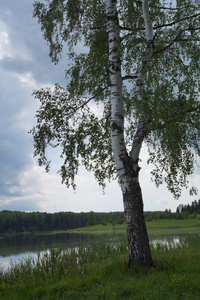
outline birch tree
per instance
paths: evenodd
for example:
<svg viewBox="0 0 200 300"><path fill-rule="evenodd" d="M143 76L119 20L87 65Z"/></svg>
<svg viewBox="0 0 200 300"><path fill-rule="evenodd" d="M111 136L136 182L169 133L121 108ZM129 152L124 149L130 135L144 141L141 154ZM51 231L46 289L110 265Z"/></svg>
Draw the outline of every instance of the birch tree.
<svg viewBox="0 0 200 300"><path fill-rule="evenodd" d="M152 170L152 177L157 187L164 182L175 197L180 197L182 187L188 187L188 176L194 172L194 167L199 154L200 123L199 84L200 58L199 44L200 38L200 1L128 0L46 0L34 3L34 16L38 18L43 34L49 45L51 60L57 64L64 50L68 53L68 67L66 71L68 82L66 88L56 84L54 90L48 88L35 91L34 96L42 102L36 114L37 124L31 131L34 139L34 155L38 157L39 165L45 165L48 172L50 165L46 152L47 147L59 147L63 161L60 171L63 183L76 189L75 178L80 165L93 172L98 183L104 187L106 179L110 180L118 178L122 193L127 231L129 251L129 265L141 264L149 267L153 264L143 212L143 201L139 178L140 168L139 164L142 145L146 144L149 155L148 162L155 166ZM94 103L103 111L101 116L93 111ZM79 45L85 45L85 52L78 51ZM192 187L189 193L196 193L196 188Z"/></svg>

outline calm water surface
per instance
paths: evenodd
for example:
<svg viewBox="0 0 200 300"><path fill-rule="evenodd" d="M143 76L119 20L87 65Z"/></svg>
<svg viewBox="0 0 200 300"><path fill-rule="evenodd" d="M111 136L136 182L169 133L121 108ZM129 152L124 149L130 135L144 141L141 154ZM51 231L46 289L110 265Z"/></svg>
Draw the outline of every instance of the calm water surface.
<svg viewBox="0 0 200 300"><path fill-rule="evenodd" d="M8 271L11 263L19 263L22 259L30 257L37 257L39 253L44 253L49 250L55 248L70 248L78 246L81 243L87 243L95 241L113 241L126 240L126 235L125 231L119 232L118 230L117 232L113 231L113 232L98 234L89 234L67 233L59 233L55 234L51 233L47 234L40 234L18 235L4 238L0 239L0 271L4 272ZM158 242L167 243L171 241L175 242L179 242L179 237L162 237L157 238L153 237L155 238L150 242L155 244Z"/></svg>

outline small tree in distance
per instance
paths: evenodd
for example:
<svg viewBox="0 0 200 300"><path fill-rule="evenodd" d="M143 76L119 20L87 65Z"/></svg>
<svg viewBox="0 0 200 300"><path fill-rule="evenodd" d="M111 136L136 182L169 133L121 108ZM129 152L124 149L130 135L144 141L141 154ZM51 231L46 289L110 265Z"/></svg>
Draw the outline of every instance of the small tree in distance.
<svg viewBox="0 0 200 300"><path fill-rule="evenodd" d="M199 155L200 122L199 83L200 59L199 43L200 37L200 1L180 1L144 0L140 1L130 0L46 0L34 3L34 17L38 18L44 37L50 46L50 57L55 64L60 60L64 43L67 47L70 64L65 72L70 81L66 88L56 84L53 91L48 88L35 91L34 95L42 103L36 114L37 124L31 131L34 138L34 155L39 157L39 165L45 165L48 172L50 163L46 155L46 147L61 147L62 151L63 164L60 169L63 183L75 188L75 177L81 164L89 171L93 171L98 183L104 187L106 179L118 178L122 192L128 240L130 265L141 264L150 267L153 263L144 219L142 194L139 182L139 161L142 144L146 143L149 155L148 162L156 165L152 172L152 177L157 187L164 182L175 197L180 197L182 187L188 187L187 176L194 172L195 155ZM78 52L77 44L81 42L85 45L85 53ZM99 113L95 114L91 106L95 103L99 106ZM194 186L189 193L196 193ZM98 116L103 107L102 115Z"/></svg>

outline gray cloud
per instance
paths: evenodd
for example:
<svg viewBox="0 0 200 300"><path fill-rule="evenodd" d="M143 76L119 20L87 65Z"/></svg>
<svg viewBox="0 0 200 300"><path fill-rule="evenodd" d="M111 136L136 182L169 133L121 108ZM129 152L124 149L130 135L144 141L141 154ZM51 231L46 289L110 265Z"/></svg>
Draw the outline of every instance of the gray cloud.
<svg viewBox="0 0 200 300"><path fill-rule="evenodd" d="M33 1L22 0L24 1L9 0L11 1L0 2L0 20L6 24L6 29L8 34L8 38L13 56L11 57L4 58L0 65L4 69L21 73L24 72L31 71L35 79L39 82L48 82L52 83L59 82L64 84L66 83L65 76L65 65L62 63L56 66L52 62L48 55L49 51L46 41L43 38L40 30L40 26L35 18L32 17L33 11Z"/></svg>
<svg viewBox="0 0 200 300"><path fill-rule="evenodd" d="M29 73L31 77L37 86L44 84L58 82L65 83L64 74L64 66L61 64L55 67L48 56L48 48L46 42L43 40L37 20L32 18L33 8L33 1L21 0L19 1L14 0L10 1L0 1L0 21L4 26L4 31L5 40L2 45L4 54L0 61L0 122L0 195L12 197L21 196L19 176L32 163L31 156L33 149L32 142L32 138L28 133L33 124L33 120L35 101L31 96L34 86L23 86L20 81L22 77L25 81Z"/></svg>
<svg viewBox="0 0 200 300"><path fill-rule="evenodd" d="M38 211L40 210L40 206L38 202L36 201L29 201L29 199L20 200L8 201L8 198L7 200L0 202L0 210L23 211Z"/></svg>
<svg viewBox="0 0 200 300"><path fill-rule="evenodd" d="M9 57L6 57L0 61L0 67L5 71L9 72L22 73L22 74L27 72L31 70L33 65L33 63L27 60L22 59L18 59Z"/></svg>
<svg viewBox="0 0 200 300"><path fill-rule="evenodd" d="M22 170L30 163L30 153L31 149L30 138L28 135L27 130L22 128L21 123L24 121L19 119L19 115L24 108L23 93L21 88L16 84L15 80L11 77L3 76L2 72L0 72L0 89L2 92L0 96L0 104L1 102L0 111L0 171L0 195L6 195L15 196L20 194L19 190L14 192L14 187L19 185L19 175Z"/></svg>

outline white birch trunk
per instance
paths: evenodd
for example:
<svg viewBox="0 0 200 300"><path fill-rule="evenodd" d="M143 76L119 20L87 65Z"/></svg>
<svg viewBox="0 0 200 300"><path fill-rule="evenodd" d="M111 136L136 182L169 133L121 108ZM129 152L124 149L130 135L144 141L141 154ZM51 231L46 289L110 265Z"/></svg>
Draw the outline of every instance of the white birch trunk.
<svg viewBox="0 0 200 300"><path fill-rule="evenodd" d="M147 101L144 97L145 90L144 88L145 74L146 76L147 67L151 58L153 54L154 41L152 24L149 11L148 0L142 0L143 15L144 19L146 34L146 46L147 44L145 55L142 62L141 66L137 74L136 85L137 97L140 102L144 102ZM136 170L138 167L137 163L138 161L140 152L142 145L143 140L145 136L146 131L148 127L148 117L147 115L145 116L141 116L138 123L136 134L135 134L130 155L132 158L133 162L135 162L134 167Z"/></svg>
<svg viewBox="0 0 200 300"><path fill-rule="evenodd" d="M144 219L143 208L143 203L141 189L138 180L138 175L139 171L138 162L139 154L146 129L146 119L141 117L134 139L133 146L129 156L127 152L124 137L124 116L123 105L122 82L121 72L120 49L120 38L119 31L120 31L117 14L117 0L106 0L106 8L107 24L109 48L109 71L110 83L111 119L111 134L112 148L117 169L121 188L123 196L124 207L129 249L129 264L132 265L136 263L148 266L152 266L152 260L147 231ZM143 102L143 90L145 71L144 67L146 63L143 64L138 72L137 81L138 99ZM151 56L147 52L145 59Z"/></svg>
<svg viewBox="0 0 200 300"><path fill-rule="evenodd" d="M128 155L127 152L124 137L124 111L123 107L122 86L121 66L120 55L120 44L119 27L117 15L116 1L108 0L106 2L107 26L108 31L109 53L109 67L110 89L111 113L111 134L112 148L115 161L120 182L123 192L125 192L126 186L124 175L125 173L124 161L126 160Z"/></svg>

